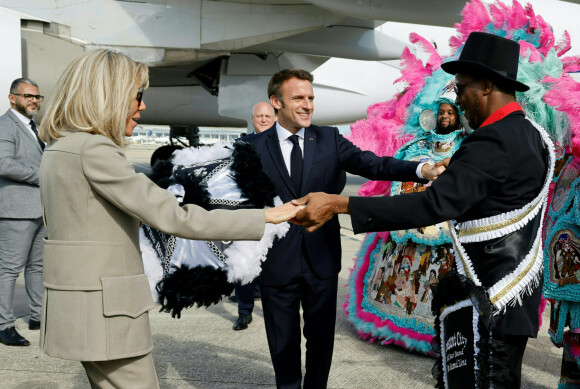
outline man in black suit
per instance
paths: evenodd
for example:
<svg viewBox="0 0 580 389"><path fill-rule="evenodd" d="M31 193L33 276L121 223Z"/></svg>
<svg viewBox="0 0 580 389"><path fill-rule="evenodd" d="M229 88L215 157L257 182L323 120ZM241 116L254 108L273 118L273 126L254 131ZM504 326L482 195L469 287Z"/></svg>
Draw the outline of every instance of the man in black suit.
<svg viewBox="0 0 580 389"><path fill-rule="evenodd" d="M337 213L351 213L354 233L405 229L436 224L454 218L450 229L454 240L456 270L488 293L490 307L495 314L492 326L491 361L493 372L492 382L496 388L516 388L520 386L521 362L528 337L537 337L541 289L541 236L541 221L554 161L551 142L543 129L528 120L515 98L515 91L525 91L530 88L516 80L520 47L516 42L490 34L474 32L469 36L458 60L442 64L442 68L456 77L456 100L474 130L463 142L448 164L448 168L426 191L402 196L374 198L350 198L320 193L309 195L297 202L309 204L297 217L309 231L316 231L319 226Z"/></svg>
<svg viewBox="0 0 580 389"><path fill-rule="evenodd" d="M275 242L263 265L259 281L267 336L278 388L301 388L300 305L303 310L304 332L307 342L304 388L321 389L326 387L332 357L335 327L338 274L341 266L340 226L337 217L312 234L304 234L303 226L293 225L285 237ZM417 181L433 180L444 168L386 157L382 158L368 151L362 151L340 135L337 128L312 126L313 100L312 76L308 71L287 69L274 74L268 86L268 92L272 106L277 110L278 122L265 132L248 136L242 139L255 145L261 157L264 170L274 184L278 196L285 202L298 198L311 191L322 191L337 193L342 170L371 179Z"/></svg>

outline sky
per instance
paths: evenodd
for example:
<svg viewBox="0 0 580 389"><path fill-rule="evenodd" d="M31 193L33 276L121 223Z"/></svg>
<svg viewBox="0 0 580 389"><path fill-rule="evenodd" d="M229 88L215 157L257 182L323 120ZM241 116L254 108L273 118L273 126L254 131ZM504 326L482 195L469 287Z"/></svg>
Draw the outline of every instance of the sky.
<svg viewBox="0 0 580 389"><path fill-rule="evenodd" d="M345 134L349 132L350 132L350 124L345 124L347 125L340 125L336 127L339 129L339 133L344 135Z"/></svg>

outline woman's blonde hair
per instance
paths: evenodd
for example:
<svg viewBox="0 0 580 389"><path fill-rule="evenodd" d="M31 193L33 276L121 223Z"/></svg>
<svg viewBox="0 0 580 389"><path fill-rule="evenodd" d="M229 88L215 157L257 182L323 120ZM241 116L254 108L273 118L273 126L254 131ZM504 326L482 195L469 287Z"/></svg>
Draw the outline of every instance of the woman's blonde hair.
<svg viewBox="0 0 580 389"><path fill-rule="evenodd" d="M137 62L123 54L106 49L100 49L88 52L75 59L65 70L58 82L54 98L50 104L40 126L39 135L41 139L50 144L54 142L68 131L79 131L104 135L120 146L125 146L125 133L126 123L131 113L139 88L147 88L149 84L148 68L145 64Z"/></svg>

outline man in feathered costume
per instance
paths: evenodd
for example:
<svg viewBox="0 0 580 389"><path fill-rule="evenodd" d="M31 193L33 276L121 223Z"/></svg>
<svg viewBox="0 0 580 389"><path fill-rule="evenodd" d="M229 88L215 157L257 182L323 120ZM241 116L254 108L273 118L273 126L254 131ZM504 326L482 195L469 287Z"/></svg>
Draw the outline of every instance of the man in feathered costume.
<svg viewBox="0 0 580 389"><path fill-rule="evenodd" d="M394 343L410 349L433 355L432 342L435 332L433 327L435 318L431 312L432 288L438 277L450 270L453 260L451 241L446 222L431 226L384 233L370 233L366 240L351 279L350 297L345 306L350 321L354 323L363 338L379 337L383 344ZM429 104L422 104L415 136L395 153L397 158L416 161L439 162L452 156L467 133L461 124L459 110L455 103L454 83L451 76L439 71L439 76L428 80L429 86L424 89L423 99L431 98ZM424 191L429 184L419 184L411 182L394 182L390 189L391 196Z"/></svg>
<svg viewBox="0 0 580 389"><path fill-rule="evenodd" d="M460 53L459 61L447 61L444 68L457 76L458 100L476 131L468 136L452 159L448 170L426 191L393 198L352 199L314 195L304 199L310 203L305 210L306 221L314 227L326 218L331 208L352 213L354 231L408 228L454 218L462 223L451 223L457 272L448 281L440 280L434 307L441 320L441 358L439 362L439 387L465 387L470 380L474 387L519 387L521 360L527 337L536 335L539 326L538 315L541 288L539 284L542 268L541 227L556 157L561 158L565 152L577 155L580 148L579 129L579 85L565 73L580 69L579 58L560 58L570 47L568 34L557 44L549 25L528 6L524 8L517 1L510 6L495 2L487 8L479 1L472 1L463 11L464 21L456 27L460 35L450 40L455 52L453 59ZM381 118L385 121L417 124L416 100L427 83L425 78L409 77L413 80L404 94L391 102ZM503 244L521 242L517 254L507 259ZM408 68L419 60L406 52L402 56ZM570 210L578 225L578 205L567 205ZM438 70L437 61L431 61L429 71L434 77ZM361 190L369 192L381 188L380 184L371 184ZM501 130L508 121L515 121L509 129ZM577 287L569 296L580 297ZM510 187L517 198L509 198ZM473 193L478 193L481 197L474 202ZM565 250L555 249L561 258ZM553 143L557 145L558 154L554 155ZM475 31L494 34L470 34ZM510 170L508 177L498 177ZM529 181L515 182L529 176ZM468 35L473 42L465 44ZM504 158L497 155L508 151ZM528 93L513 93L529 89ZM570 258L572 249L565 252Z"/></svg>

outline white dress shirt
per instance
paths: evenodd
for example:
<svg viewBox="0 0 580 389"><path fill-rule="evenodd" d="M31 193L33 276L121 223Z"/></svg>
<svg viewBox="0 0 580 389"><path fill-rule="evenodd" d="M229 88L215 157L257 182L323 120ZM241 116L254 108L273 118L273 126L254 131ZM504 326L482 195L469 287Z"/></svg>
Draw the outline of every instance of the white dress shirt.
<svg viewBox="0 0 580 389"><path fill-rule="evenodd" d="M291 169L290 163L293 144L289 137L294 134L284 128L276 121L276 128L280 144L280 148L282 153L285 165L290 175ZM302 156L304 156L304 135L306 129L302 128L294 135L298 135L299 139L299 145L302 152Z"/></svg>
<svg viewBox="0 0 580 389"><path fill-rule="evenodd" d="M422 167L427 163L423 162L419 164L416 169L416 175L421 179L425 179L422 174Z"/></svg>

